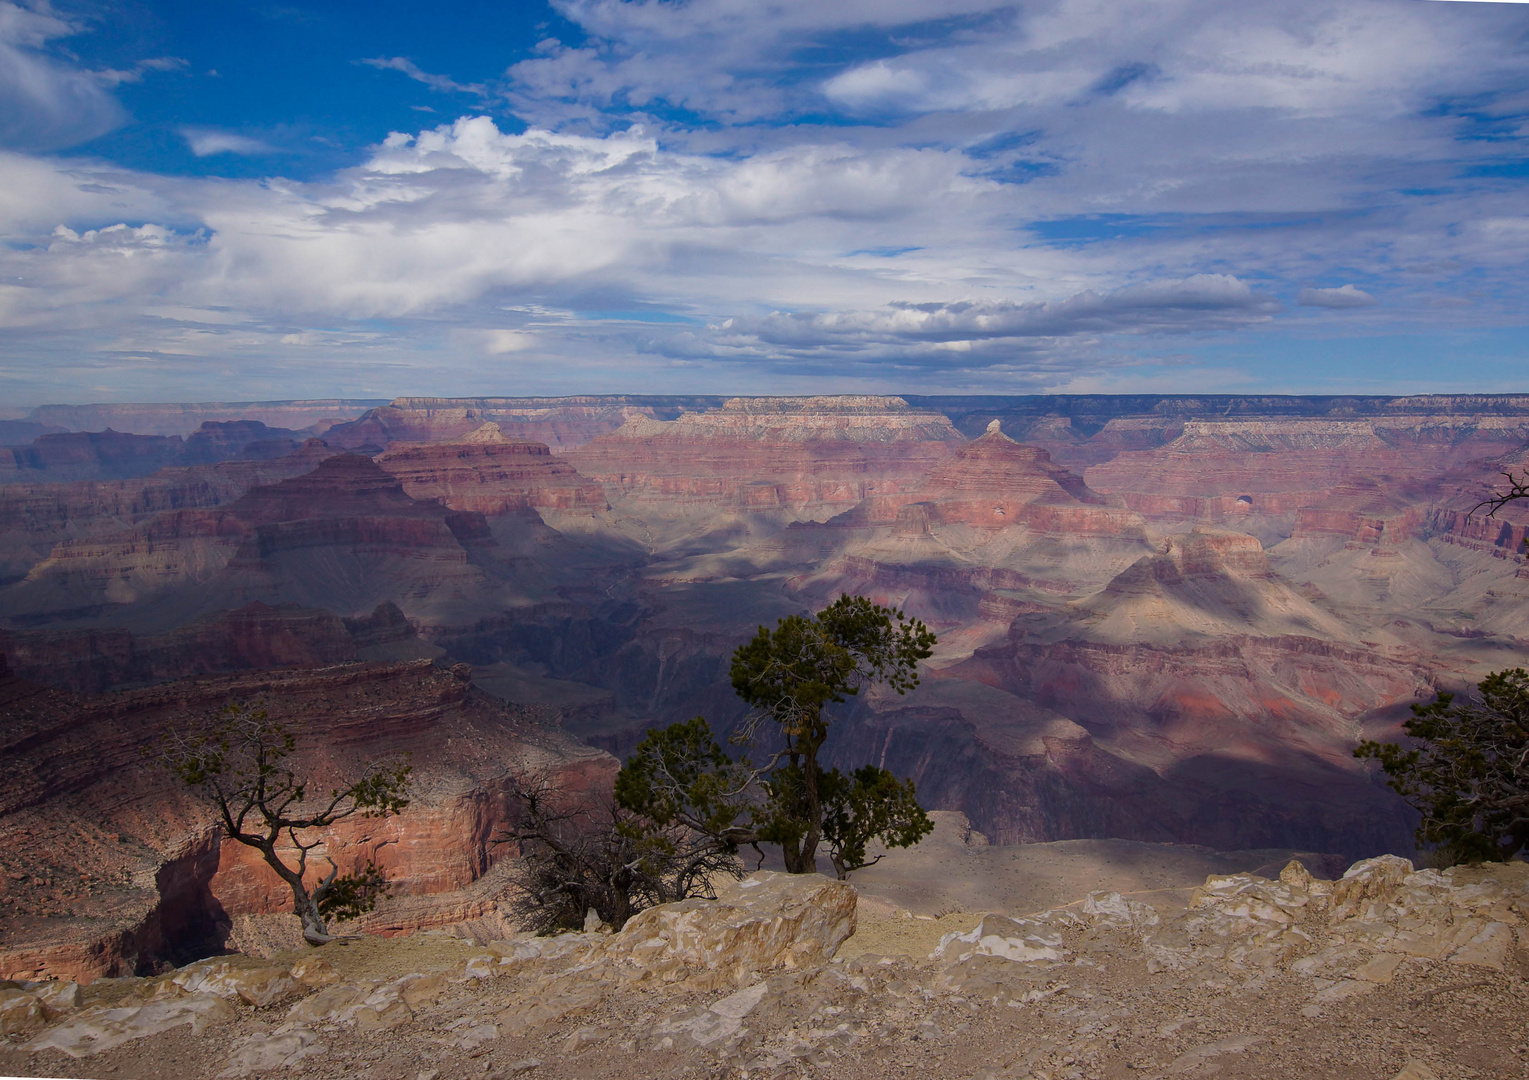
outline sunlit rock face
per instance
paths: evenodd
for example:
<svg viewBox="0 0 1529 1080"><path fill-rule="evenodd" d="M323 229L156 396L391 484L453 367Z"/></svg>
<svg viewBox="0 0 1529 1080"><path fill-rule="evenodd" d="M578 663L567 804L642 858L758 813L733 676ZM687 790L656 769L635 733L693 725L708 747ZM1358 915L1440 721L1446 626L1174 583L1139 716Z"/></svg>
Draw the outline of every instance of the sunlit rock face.
<svg viewBox="0 0 1529 1080"><path fill-rule="evenodd" d="M901 398L867 397L826 398L733 398L713 412L687 413L672 421L636 419L568 454L581 473L606 485L615 495L668 503L678 508L749 509L820 518L874 495L899 493L919 483L928 467L950 456L964 440L943 415L912 410Z"/></svg>
<svg viewBox="0 0 1529 1080"><path fill-rule="evenodd" d="M666 399L608 397L530 398L449 398L405 397L371 410L352 421L330 427L324 433L325 440L336 447L382 449L394 443L457 442L486 423L495 423L509 439L544 443L556 451L575 448L634 419L653 418L670 419L686 408L714 408L722 399L690 397Z"/></svg>
<svg viewBox="0 0 1529 1080"><path fill-rule="evenodd" d="M589 511L609 509L602 487L580 475L563 457L554 457L546 444L509 439L498 424L489 421L454 442L393 445L376 459L379 466L399 480L407 494L416 499L434 501L453 510L476 512L491 516L522 509Z"/></svg>

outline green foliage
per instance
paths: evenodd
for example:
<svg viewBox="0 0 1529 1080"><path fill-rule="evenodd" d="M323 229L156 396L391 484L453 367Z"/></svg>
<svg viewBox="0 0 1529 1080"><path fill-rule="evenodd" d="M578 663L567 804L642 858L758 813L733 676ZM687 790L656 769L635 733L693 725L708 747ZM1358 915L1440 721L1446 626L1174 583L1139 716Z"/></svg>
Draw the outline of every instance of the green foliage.
<svg viewBox="0 0 1529 1080"><path fill-rule="evenodd" d="M405 763L373 763L354 782L334 789L316 805L309 804L308 785L285 762L297 749L294 735L272 719L263 703L234 702L224 707L208 730L190 735L170 730L165 737L164 764L188 786L202 791L215 803L226 837L256 849L293 892L294 910L303 920L305 940L317 945L329 940L325 917L348 918L372 909L386 891L384 874L372 863L356 874L340 876L332 859L330 874L310 891L304 880L310 852L324 841L312 833L355 815L376 818L399 813L409 804L408 788L412 767ZM285 845L298 852L291 866L277 850L285 837Z"/></svg>
<svg viewBox="0 0 1529 1080"><path fill-rule="evenodd" d="M846 878L849 872L879 862L880 855L867 859L866 846L874 840L889 848L913 846L933 830L933 824L917 800L913 780L902 781L889 771L868 763L846 777L837 768L823 775L819 785L824 807L824 838L832 862L840 879Z"/></svg>
<svg viewBox="0 0 1529 1080"><path fill-rule="evenodd" d="M618 775L615 792L618 805L655 830L678 827L713 840L722 852L735 852L740 845L779 844L789 872L811 872L819 843L825 844L839 877L877 860L866 858L867 845L906 846L916 843L933 827L915 797L913 784L871 765L847 775L820 767L816 757L830 729L825 706L844 702L868 685L883 684L902 694L918 685L917 663L931 654L936 636L920 622L862 597L843 596L815 616L797 615L781 619L773 630L765 627L734 653L730 675L737 694L756 709L738 741L750 742L768 720L767 736L781 741L770 761L760 768L726 754L702 716L648 733Z"/></svg>
<svg viewBox="0 0 1529 1080"><path fill-rule="evenodd" d="M315 902L320 913L327 919L345 920L355 918L374 909L377 901L388 896L390 892L385 873L370 861L363 869L354 874L334 877L315 890Z"/></svg>
<svg viewBox="0 0 1529 1080"><path fill-rule="evenodd" d="M882 607L864 597L844 595L815 616L794 615L780 619L774 631L761 626L755 637L735 650L730 669L731 684L742 699L777 722L788 739L810 742L823 726L820 715L825 704L843 702L871 683L882 683L902 694L918 685L917 662L931 656L936 637L920 620L907 618L901 610Z"/></svg>
<svg viewBox="0 0 1529 1080"><path fill-rule="evenodd" d="M753 778L746 762L734 762L718 744L705 718L699 717L648 732L615 778L615 796L619 805L664 828L679 823L697 831L721 837L728 837L745 808L741 798Z"/></svg>
<svg viewBox="0 0 1529 1080"><path fill-rule="evenodd" d="M1478 685L1480 702L1457 702L1453 694L1441 693L1433 703L1412 705L1413 716L1403 726L1413 745L1364 741L1355 751L1356 757L1378 759L1390 787L1423 814L1416 833L1419 845L1438 849L1448 863L1509 859L1529 845L1529 671L1514 669L1493 673Z"/></svg>

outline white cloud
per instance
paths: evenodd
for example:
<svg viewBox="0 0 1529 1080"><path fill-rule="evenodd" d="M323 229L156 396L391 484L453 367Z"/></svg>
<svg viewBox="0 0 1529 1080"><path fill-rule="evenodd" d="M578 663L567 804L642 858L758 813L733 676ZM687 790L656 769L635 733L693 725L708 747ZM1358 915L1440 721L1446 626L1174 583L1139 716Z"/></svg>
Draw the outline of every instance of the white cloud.
<svg viewBox="0 0 1529 1080"><path fill-rule="evenodd" d="M1350 283L1337 288L1303 288L1298 295L1297 302L1304 306L1338 309L1364 307L1378 303L1375 297Z"/></svg>
<svg viewBox="0 0 1529 1080"><path fill-rule="evenodd" d="M205 128L183 127L179 131L196 157L205 157L227 153L243 155L263 155L277 152L272 146L258 139L234 133Z"/></svg>
<svg viewBox="0 0 1529 1080"><path fill-rule="evenodd" d="M78 28L54 13L44 4L31 8L0 0L0 145L31 150L53 150L89 140L118 126L125 118L124 111L103 85L111 81L56 61L41 52L49 41L74 34Z"/></svg>
<svg viewBox="0 0 1529 1080"><path fill-rule="evenodd" d="M57 357L83 357L141 380L153 362L184 379L195 356L243 381L340 371L360 393L371 377L471 391L484 370L548 391L628 383L716 388L1140 386L1164 377L1157 354L1179 354L1214 335L1256 354L1255 335L1282 326L1274 295L1300 294L1302 332L1350 317L1335 309L1373 304L1365 326L1440 328L1521 324L1526 223L1522 181L1499 167L1523 156L1511 132L1525 125L1524 45L1487 6L1276 0L1258 6L1179 0L1125 6L1104 0L1056 0L1018 7L995 0L689 0L560 0L558 9L586 32L576 48L549 39L494 87L458 83L397 56L362 61L442 91L481 94L484 111L510 106L526 127L475 116L389 137L354 168L310 181L173 179L62 159L0 155L0 344L38 379L61 378ZM195 153L272 153L249 136L197 128L185 133ZM1301 282L1337 279L1373 285L1301 290ZM1447 305L1469 289L1468 310Z"/></svg>
<svg viewBox="0 0 1529 1080"><path fill-rule="evenodd" d="M399 72L411 79L421 83L436 91L469 93L480 96L486 94L486 88L481 84L462 84L446 76L425 72L412 61L403 57L361 59L359 63L381 70L390 70Z"/></svg>

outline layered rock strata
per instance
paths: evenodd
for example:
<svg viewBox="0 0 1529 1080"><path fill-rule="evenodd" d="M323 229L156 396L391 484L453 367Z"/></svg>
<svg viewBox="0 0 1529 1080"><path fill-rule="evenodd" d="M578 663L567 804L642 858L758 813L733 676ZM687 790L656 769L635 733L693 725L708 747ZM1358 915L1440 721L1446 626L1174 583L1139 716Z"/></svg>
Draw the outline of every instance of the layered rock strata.
<svg viewBox="0 0 1529 1080"><path fill-rule="evenodd" d="M702 507L800 511L830 506L848 507L868 497L905 491L918 484L929 467L949 456L964 440L943 415L912 410L899 398L846 397L786 399L731 399L720 409L705 413L688 413L670 422L638 418L568 454L580 472L616 492L687 508Z"/></svg>
<svg viewBox="0 0 1529 1080"><path fill-rule="evenodd" d="M303 440L297 431L270 428L257 421L206 422L189 437L131 434L114 430L44 434L27 446L0 447L0 484L31 483L59 483L84 480L126 479L146 476L166 467L207 464L234 459L264 460L290 454Z"/></svg>
<svg viewBox="0 0 1529 1080"><path fill-rule="evenodd" d="M545 444L510 439L496 422L483 424L457 441L422 444L394 444L376 459L381 468L399 479L405 492L415 499L435 501L453 510L475 512L490 516L531 508L565 511L592 511L609 509L602 487L580 475L563 457L553 457Z"/></svg>
<svg viewBox="0 0 1529 1080"><path fill-rule="evenodd" d="M469 561L469 550L494 545L484 515L409 498L398 480L364 456L340 455L325 459L311 471L274 484L252 488L227 506L169 511L116 535L63 541L2 597L8 614L94 615L115 607L161 603L160 621L174 626L196 616L258 600L327 608L346 615L360 614L393 599L407 610L465 603L483 576Z"/></svg>

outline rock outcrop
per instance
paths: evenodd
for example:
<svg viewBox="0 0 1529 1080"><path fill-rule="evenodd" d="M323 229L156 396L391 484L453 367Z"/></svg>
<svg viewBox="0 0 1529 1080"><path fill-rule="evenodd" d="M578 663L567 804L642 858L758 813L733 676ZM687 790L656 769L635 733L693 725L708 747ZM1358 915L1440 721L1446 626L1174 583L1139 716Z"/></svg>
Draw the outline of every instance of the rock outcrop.
<svg viewBox="0 0 1529 1080"><path fill-rule="evenodd" d="M274 484L252 488L224 507L166 512L120 534L62 542L3 596L8 615L94 613L113 606L160 604L169 625L254 601L301 604L355 616L372 610L379 602L396 601L409 612L439 610L466 603L469 592L481 588L482 572L470 565L469 551L495 543L483 515L409 498L399 481L366 457L336 454L311 471Z"/></svg>
<svg viewBox="0 0 1529 1080"><path fill-rule="evenodd" d="M253 419L223 422L206 422L189 437L133 434L114 430L42 434L27 446L0 447L0 485L19 483L60 483L76 481L126 479L147 476L167 467L207 464L235 459L262 460L281 457L294 451L303 442L299 433L285 429L273 429Z"/></svg>
<svg viewBox="0 0 1529 1080"><path fill-rule="evenodd" d="M647 956L624 947L621 935L518 936L481 946L399 951L404 963L431 956L421 969L356 968L348 958L205 961L159 977L91 985L14 983L0 1008L20 1046L0 1048L0 1066L69 1068L65 1055L111 1072L126 1058L153 1067L176 1054L179 1075L237 1077L298 1067L330 1077L368 1068L404 1075L467 1057L476 1071L557 1077L765 1074L812 1069L859 1080L920 1067L927 1075L999 1080L1135 1074L1156 1080L1221 1074L1265 1080L1306 1071L1396 1080L1512 1074L1518 1067L1529 889L1522 866L1435 873L1388 856L1356 864L1339 882L1320 880L1292 861L1275 880L1247 874L1212 876L1186 903L1096 891L1080 903L1018 918L991 915L950 916L965 925L902 956L826 947L819 927L792 921L817 884L808 880L758 886L776 894L738 914L723 902L708 916L740 945L697 953L712 963L680 972L666 951ZM881 940L920 940L905 912L872 920ZM782 927L774 949L760 950L748 926ZM854 890L841 885L844 903L854 917ZM781 967L782 951L806 962Z"/></svg>
<svg viewBox="0 0 1529 1080"><path fill-rule="evenodd" d="M434 501L453 510L475 512L490 516L526 509L572 511L592 511L609 509L603 488L580 475L563 457L554 457L545 444L510 439L497 423L489 422L473 430L458 441L421 444L394 444L376 459L381 468L397 478L411 498Z"/></svg>
<svg viewBox="0 0 1529 1080"><path fill-rule="evenodd" d="M665 399L629 399L618 397L539 399L489 398L450 399L436 398L398 398L386 406L370 410L356 420L330 428L325 433L326 440L339 447L380 449L398 443L457 442L486 423L494 422L507 437L520 441L539 442L560 451L580 446L599 435L606 434L637 418L669 418L684 410L682 405L665 403ZM695 399L695 404L717 404L717 399Z"/></svg>
<svg viewBox="0 0 1529 1080"><path fill-rule="evenodd" d="M230 503L252 488L308 472L335 452L317 440L310 440L297 450L281 458L222 462L214 465L168 468L138 479L65 483L15 483L0 485L0 583L20 579L61 541L121 533L157 515L178 510L208 508Z"/></svg>

